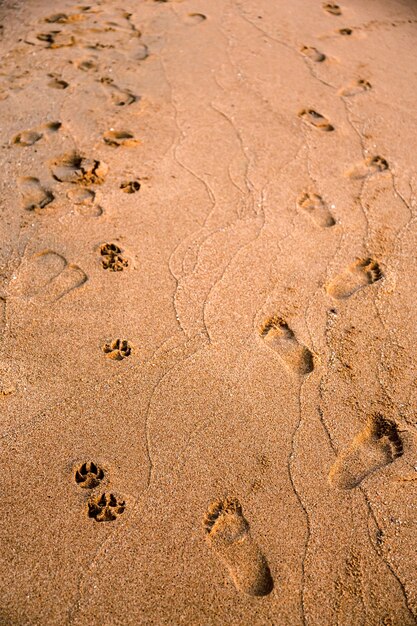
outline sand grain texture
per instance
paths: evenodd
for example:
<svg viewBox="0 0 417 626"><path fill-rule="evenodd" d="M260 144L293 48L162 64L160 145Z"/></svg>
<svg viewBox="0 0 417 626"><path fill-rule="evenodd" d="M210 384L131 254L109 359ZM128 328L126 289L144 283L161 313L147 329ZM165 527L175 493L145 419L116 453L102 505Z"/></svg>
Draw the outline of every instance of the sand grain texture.
<svg viewBox="0 0 417 626"><path fill-rule="evenodd" d="M417 547L416 310L417 176L414 153L417 8L410 0L328 3L317 1L224 0L104 1L83 5L64 0L6 0L1 3L0 108L1 125L0 368L2 515L0 535L0 625L104 626L150 624L243 625L411 625L417 623Z"/></svg>

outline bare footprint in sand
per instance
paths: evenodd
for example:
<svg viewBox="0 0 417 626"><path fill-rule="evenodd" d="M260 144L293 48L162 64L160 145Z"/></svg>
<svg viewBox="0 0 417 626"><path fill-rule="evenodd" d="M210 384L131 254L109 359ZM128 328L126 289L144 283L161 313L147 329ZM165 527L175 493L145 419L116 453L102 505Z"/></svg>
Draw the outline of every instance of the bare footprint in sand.
<svg viewBox="0 0 417 626"><path fill-rule="evenodd" d="M43 134L33 130L26 130L19 133L13 138L12 143L20 147L26 147L31 146L42 138Z"/></svg>
<svg viewBox="0 0 417 626"><path fill-rule="evenodd" d="M340 489L351 489L357 486L370 474L392 462L403 454L403 444L396 425L393 421L385 418L380 414L376 414L369 419L365 429L355 436L350 446L340 454L329 472L329 480L332 485Z"/></svg>
<svg viewBox="0 0 417 626"><path fill-rule="evenodd" d="M351 97L363 93L372 89L372 86L370 82L364 79L358 79L353 81L347 85L343 87L338 91L338 95L345 97Z"/></svg>
<svg viewBox="0 0 417 626"><path fill-rule="evenodd" d="M21 297L30 299L35 298L40 301L49 302L55 302L79 287L87 281L87 275L77 265L68 263L65 257L51 250L47 249L32 256L30 259L23 261L17 277L15 286L17 294Z"/></svg>
<svg viewBox="0 0 417 626"><path fill-rule="evenodd" d="M103 135L103 139L106 144L113 147L121 147L119 146L128 147L133 147L141 143L139 140L135 139L134 135L128 131L117 131L112 130L106 131Z"/></svg>
<svg viewBox="0 0 417 626"><path fill-rule="evenodd" d="M346 299L363 288L370 285L383 278L383 274L380 267L376 261L371 258L358 259L348 267L345 271L338 275L326 285L326 290L329 295L336 299Z"/></svg>
<svg viewBox="0 0 417 626"><path fill-rule="evenodd" d="M363 179L386 170L389 169L389 165L387 161L382 157L378 155L372 157L368 157L361 162L356 164L351 168L346 173L349 178L356 179Z"/></svg>
<svg viewBox="0 0 417 626"><path fill-rule="evenodd" d="M113 103L117 106L125 106L130 105L141 99L127 89L123 89L118 87L111 78L105 77L100 79L100 83L107 86L109 94Z"/></svg>
<svg viewBox="0 0 417 626"><path fill-rule="evenodd" d="M320 52L317 48L309 46L303 46L300 50L301 54L307 58L314 62L321 62L325 61L326 57L324 53Z"/></svg>
<svg viewBox="0 0 417 626"><path fill-rule="evenodd" d="M334 126L330 123L328 119L319 113L314 110L310 109L304 109L299 112L298 116L305 122L309 125L320 130L328 132L335 131Z"/></svg>
<svg viewBox="0 0 417 626"><path fill-rule="evenodd" d="M62 126L61 122L56 121L47 123L37 129L26 130L22 131L15 136L12 141L13 144L20 147L28 147L39 141L45 134L54 133L58 131Z"/></svg>
<svg viewBox="0 0 417 626"><path fill-rule="evenodd" d="M331 214L329 209L321 196L315 193L305 192L297 199L297 206L307 213L318 226L326 228L335 225L335 220Z"/></svg>
<svg viewBox="0 0 417 626"><path fill-rule="evenodd" d="M301 376L307 375L313 371L314 367L314 361L312 352L305 346L298 342L293 332L285 321L280 316L273 316L266 320L262 325L260 329L260 334L266 344L270 348L276 352L287 368Z"/></svg>
<svg viewBox="0 0 417 626"><path fill-rule="evenodd" d="M209 507L203 521L203 525L207 542L225 564L236 587L240 591L253 596L265 596L272 591L274 584L268 564L264 556L250 534L249 524L243 515L242 508L238 500L234 498L214 501Z"/></svg>
<svg viewBox="0 0 417 626"><path fill-rule="evenodd" d="M22 202L25 209L30 210L41 209L45 207L54 200L54 196L51 191L43 186L38 178L34 177L19 177L19 186L22 196Z"/></svg>

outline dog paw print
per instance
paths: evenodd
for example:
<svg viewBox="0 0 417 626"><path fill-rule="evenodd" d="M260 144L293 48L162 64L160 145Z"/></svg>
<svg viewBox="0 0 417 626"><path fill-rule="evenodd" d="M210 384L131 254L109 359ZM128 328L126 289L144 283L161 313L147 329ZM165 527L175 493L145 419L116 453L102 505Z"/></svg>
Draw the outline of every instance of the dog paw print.
<svg viewBox="0 0 417 626"><path fill-rule="evenodd" d="M131 194L139 191L141 186L139 181L135 180L131 180L133 181L124 181L120 184L120 188L123 192Z"/></svg>
<svg viewBox="0 0 417 626"><path fill-rule="evenodd" d="M125 500L120 499L112 493L104 493L96 497L92 496L88 502L88 516L94 519L98 522L113 521L125 511L126 505Z"/></svg>
<svg viewBox="0 0 417 626"><path fill-rule="evenodd" d="M100 253L102 257L102 267L107 270L114 271L123 271L129 264L127 259L122 256L122 251L120 247L113 243L105 243L100 248Z"/></svg>
<svg viewBox="0 0 417 626"><path fill-rule="evenodd" d="M122 250L119 246L113 243L107 243L102 245L100 249L100 253L102 257L102 267L111 271L123 271L129 264L128 260L123 257Z"/></svg>
<svg viewBox="0 0 417 626"><path fill-rule="evenodd" d="M132 347L130 343L127 340L117 339L109 343L106 343L103 347L103 351L108 358L115 360L122 360L127 357L131 355Z"/></svg>
<svg viewBox="0 0 417 626"><path fill-rule="evenodd" d="M75 481L80 487L88 489L92 489L98 486L104 477L104 470L92 461L88 461L90 462L85 462L76 470L75 475Z"/></svg>

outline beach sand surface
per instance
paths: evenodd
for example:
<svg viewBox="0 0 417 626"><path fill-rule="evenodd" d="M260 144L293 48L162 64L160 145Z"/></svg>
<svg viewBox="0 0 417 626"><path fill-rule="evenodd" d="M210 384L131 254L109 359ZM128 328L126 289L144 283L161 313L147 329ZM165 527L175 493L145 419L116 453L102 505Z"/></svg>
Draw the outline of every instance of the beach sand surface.
<svg viewBox="0 0 417 626"><path fill-rule="evenodd" d="M143 625L410 626L417 623L417 392L415 276L417 272L416 67L417 6L410 0L347 0L339 5L312 0L140 0L103 0L84 5L67 0L6 0L1 3L0 60L0 401L1 425L0 624L7 626L96 626Z"/></svg>

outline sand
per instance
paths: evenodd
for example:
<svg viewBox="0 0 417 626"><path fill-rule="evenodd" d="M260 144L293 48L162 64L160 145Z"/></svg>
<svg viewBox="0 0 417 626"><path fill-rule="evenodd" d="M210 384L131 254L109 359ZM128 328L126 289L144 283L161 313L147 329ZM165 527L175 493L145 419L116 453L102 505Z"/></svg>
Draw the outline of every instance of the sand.
<svg viewBox="0 0 417 626"><path fill-rule="evenodd" d="M416 319L415 292L417 225L416 119L417 7L411 0L348 0L339 5L313 0L167 0L104 0L80 6L66 0L6 0L1 3L0 117L1 121L0 372L1 448L0 625L309 625L409 625L417 623L417 538Z"/></svg>

